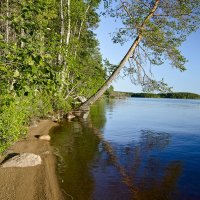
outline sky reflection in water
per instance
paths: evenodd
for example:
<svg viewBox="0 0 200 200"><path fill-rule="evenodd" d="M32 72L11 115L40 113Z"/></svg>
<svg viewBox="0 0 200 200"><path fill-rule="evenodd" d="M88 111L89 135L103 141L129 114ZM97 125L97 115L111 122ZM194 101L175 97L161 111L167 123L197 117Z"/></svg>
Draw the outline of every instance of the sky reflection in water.
<svg viewBox="0 0 200 200"><path fill-rule="evenodd" d="M200 101L190 100L152 99L132 99L101 101L91 107L90 117L85 121L78 121L66 122L60 127L54 129L52 145L56 148L60 155L58 171L61 181L61 185L66 194L66 199L85 199L105 200L130 199L146 199L150 200L161 199L200 199L200 175L199 171L200 163Z"/></svg>

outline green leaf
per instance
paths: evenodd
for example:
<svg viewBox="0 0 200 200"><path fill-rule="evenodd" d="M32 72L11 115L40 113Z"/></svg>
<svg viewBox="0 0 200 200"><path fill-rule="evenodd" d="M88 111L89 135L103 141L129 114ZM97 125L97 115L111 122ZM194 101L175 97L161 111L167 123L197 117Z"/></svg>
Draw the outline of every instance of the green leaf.
<svg viewBox="0 0 200 200"><path fill-rule="evenodd" d="M5 66L1 66L0 64L0 70L3 71L7 71L7 68Z"/></svg>
<svg viewBox="0 0 200 200"><path fill-rule="evenodd" d="M33 64L34 66L34 62L30 56L26 61L28 65L32 66Z"/></svg>
<svg viewBox="0 0 200 200"><path fill-rule="evenodd" d="M37 71L38 71L36 66L32 66L32 71L33 73L37 73Z"/></svg>
<svg viewBox="0 0 200 200"><path fill-rule="evenodd" d="M18 70L15 70L13 77L18 77L20 74Z"/></svg>

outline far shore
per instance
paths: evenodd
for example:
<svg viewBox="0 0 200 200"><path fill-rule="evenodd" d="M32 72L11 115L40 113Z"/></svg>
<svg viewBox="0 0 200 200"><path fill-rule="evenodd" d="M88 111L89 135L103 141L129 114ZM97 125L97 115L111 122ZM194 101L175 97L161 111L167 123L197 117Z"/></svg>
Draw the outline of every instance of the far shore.
<svg viewBox="0 0 200 200"><path fill-rule="evenodd" d="M121 98L130 97L147 98L157 98L178 99L200 99L200 95L198 94L187 92L177 92L159 93L140 93L126 92L116 91L112 91L107 94L107 95L112 98Z"/></svg>
<svg viewBox="0 0 200 200"><path fill-rule="evenodd" d="M27 136L14 144L8 149L7 153L33 153L41 156L42 160L42 164L37 166L32 167L18 168L0 168L0 178L1 176L0 186L1 190L0 195L0 200L64 200L63 196L59 186L55 168L56 164L56 160L54 155L53 150L48 141L39 140L34 135L45 135L49 134L50 129L59 124L53 122L49 120L41 120L37 125L37 127L30 127ZM0 162L5 158L0 157Z"/></svg>

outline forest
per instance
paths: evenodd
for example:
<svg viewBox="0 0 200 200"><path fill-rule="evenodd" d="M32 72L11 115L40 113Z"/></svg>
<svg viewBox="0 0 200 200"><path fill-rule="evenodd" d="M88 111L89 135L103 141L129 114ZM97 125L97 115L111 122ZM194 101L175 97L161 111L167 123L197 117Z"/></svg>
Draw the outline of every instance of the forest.
<svg viewBox="0 0 200 200"><path fill-rule="evenodd" d="M187 92L176 92L158 93L149 93L145 92L141 93L127 92L114 91L114 89L115 88L111 87L105 92L106 97L111 98L123 98L130 97L147 98L163 98L180 99L200 99L200 95L198 94Z"/></svg>
<svg viewBox="0 0 200 200"><path fill-rule="evenodd" d="M2 0L0 3L1 8L0 19L0 52L1 56L0 61L0 128L0 152L4 151L8 146L26 133L26 126L30 123L31 119L39 117L50 116L57 112L65 113L72 109L72 105L76 105L79 96L89 97L99 88L106 78L106 73L102 63L102 58L98 46L99 44L93 31L98 27L99 17L96 10L100 2L99 0L88 1L72 0L63 1L53 0L22 0L18 1L12 0Z"/></svg>
<svg viewBox="0 0 200 200"><path fill-rule="evenodd" d="M133 93L129 96L134 97L149 98L166 98L181 99L200 99L200 95L194 93L184 92L176 92L172 93L160 93L156 94L152 93Z"/></svg>

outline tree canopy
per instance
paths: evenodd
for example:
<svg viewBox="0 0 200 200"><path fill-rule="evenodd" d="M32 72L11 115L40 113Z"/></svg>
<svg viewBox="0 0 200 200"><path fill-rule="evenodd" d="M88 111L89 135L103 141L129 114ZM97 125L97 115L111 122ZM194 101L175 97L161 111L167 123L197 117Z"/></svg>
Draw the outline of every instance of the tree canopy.
<svg viewBox="0 0 200 200"><path fill-rule="evenodd" d="M1 93L8 93L14 95L19 95L27 93L31 93L47 91L53 95L60 95L67 99L71 97L75 98L79 95L85 95L86 97L94 93L97 88L100 87L105 77L105 73L102 66L102 59L98 47L98 43L92 30L97 27L99 20L96 10L99 3L98 0L89 1L63 0L58 1L50 0L33 0L35 1L23 0L17 1L11 0L1 1L1 36L0 34L1 50L0 70L1 76Z"/></svg>
<svg viewBox="0 0 200 200"><path fill-rule="evenodd" d="M180 45L186 40L187 36L199 27L200 19L200 1L196 0L143 0L103 0L105 7L104 15L107 15L121 21L122 26L115 34L113 38L113 42L122 44L128 40L132 41L132 45L124 57L119 64L120 65L115 66L113 72L98 92L89 99L82 107L92 104L97 99L104 93L111 83L118 75L122 68L124 68L124 74L130 76L133 83L142 85L144 91L158 90L167 91L170 89L163 80L157 81L153 78L151 71L151 66L156 65L162 65L166 59L170 60L172 66L182 71L186 70L185 66L186 60L179 50Z"/></svg>
<svg viewBox="0 0 200 200"><path fill-rule="evenodd" d="M0 14L0 94L0 151L8 144L12 142L24 132L23 126L28 124L31 118L36 116L51 115L53 111L66 113L73 106L77 104L77 99L81 96L89 97L102 85L106 77L106 73L103 67L101 55L99 49L99 43L93 30L98 27L99 17L96 11L100 2L99 0L20 0L1 0L0 5L1 9Z"/></svg>

